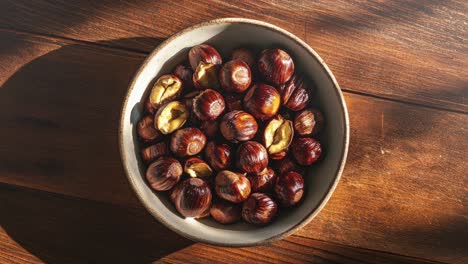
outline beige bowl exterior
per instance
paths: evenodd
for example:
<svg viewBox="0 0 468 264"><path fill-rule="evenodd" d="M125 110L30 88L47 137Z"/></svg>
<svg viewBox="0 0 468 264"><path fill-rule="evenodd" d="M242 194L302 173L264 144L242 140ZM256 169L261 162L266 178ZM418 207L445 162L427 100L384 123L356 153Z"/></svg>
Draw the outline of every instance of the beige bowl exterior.
<svg viewBox="0 0 468 264"><path fill-rule="evenodd" d="M281 239L293 233L311 221L325 205L335 189L338 183L345 165L349 141L349 121L345 102L339 86L332 73L317 53L303 41L289 32L271 24L255 20L239 18L224 18L210 21L193 26L174 35L162 43L150 54L134 77L124 102L121 117L119 140L122 162L130 183L141 202L153 216L166 226L181 235L195 241L216 245L236 247L258 245ZM303 201L296 207L288 210L281 210L278 218L271 224L264 227L258 227L243 223L231 225L221 225L210 219L185 219L177 213L165 194L152 191L145 181L145 170L139 155L138 140L135 127L143 112L144 102L152 83L160 76L171 71L175 65L185 60L189 49L201 43L209 43L216 47L224 58L227 58L228 52L238 46L246 45L261 49L269 47L279 47L289 52L295 61L296 69L301 71L316 83L317 88L313 101L323 112L326 119L326 126L320 138L324 151L323 160L311 166L305 179L306 191Z"/></svg>

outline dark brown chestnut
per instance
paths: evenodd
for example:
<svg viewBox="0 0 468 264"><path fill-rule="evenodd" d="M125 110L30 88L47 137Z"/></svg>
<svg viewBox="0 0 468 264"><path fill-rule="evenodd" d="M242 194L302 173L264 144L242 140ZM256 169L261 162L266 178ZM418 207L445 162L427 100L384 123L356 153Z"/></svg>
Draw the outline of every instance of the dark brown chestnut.
<svg viewBox="0 0 468 264"><path fill-rule="evenodd" d="M152 105L156 110L162 105L173 100L178 98L182 90L182 81L177 76L173 75L164 75L159 77L152 89L149 98Z"/></svg>
<svg viewBox="0 0 468 264"><path fill-rule="evenodd" d="M172 101L160 107L158 111L156 112L154 120L156 128L162 133L166 135L171 133L183 126L189 117L189 112L183 103L176 101Z"/></svg>
<svg viewBox="0 0 468 264"><path fill-rule="evenodd" d="M193 100L193 110L197 117L201 120L215 120L218 116L222 114L225 108L225 104L224 99L220 93L214 90L210 89L206 89L196 96Z"/></svg>
<svg viewBox="0 0 468 264"><path fill-rule="evenodd" d="M244 98L244 106L246 111L250 113L256 118L261 120L265 120L270 118L274 116L278 112L281 102L280 96L277 90L273 87L269 85L261 83L255 84L249 89Z"/></svg>
<svg viewBox="0 0 468 264"><path fill-rule="evenodd" d="M212 195L211 190L206 182L199 178L188 178L183 181L174 187L171 193L170 198L174 204L177 210L181 215L185 217L200 218L205 216L209 213L210 205L211 207Z"/></svg>
<svg viewBox="0 0 468 264"><path fill-rule="evenodd" d="M233 50L231 54L231 60L234 60L238 59L244 61L249 67L252 71L256 66L256 59L254 53L250 50L246 48L238 48L234 50Z"/></svg>
<svg viewBox="0 0 468 264"><path fill-rule="evenodd" d="M257 121L255 119L252 115L244 111L234 110L224 115L221 121L220 126L220 130L225 139L231 142L236 143L242 141L246 141L252 139L255 135L257 133L258 127Z"/></svg>
<svg viewBox="0 0 468 264"><path fill-rule="evenodd" d="M312 138L296 138L293 142L291 151L296 161L301 165L305 166L310 165L314 163L318 160L321 155L322 151L320 143L316 140Z"/></svg>
<svg viewBox="0 0 468 264"><path fill-rule="evenodd" d="M145 105L144 105L146 113L151 115L155 114L156 110L152 105L150 101L149 96L145 102Z"/></svg>
<svg viewBox="0 0 468 264"><path fill-rule="evenodd" d="M278 206L276 202L271 198L267 195L263 193L254 193L243 203L242 212L242 217L246 222L257 225L265 225L271 222L276 215L278 211Z"/></svg>
<svg viewBox="0 0 468 264"><path fill-rule="evenodd" d="M143 141L147 142L154 141L162 137L161 133L155 128L153 118L151 115L145 115L138 123L137 128L137 132L139 136Z"/></svg>
<svg viewBox="0 0 468 264"><path fill-rule="evenodd" d="M298 134L302 136L316 135L320 132L322 128L324 123L324 119L323 114L318 110L309 108L303 110L297 114L294 120L294 127Z"/></svg>
<svg viewBox="0 0 468 264"><path fill-rule="evenodd" d="M304 78L297 75L294 75L286 84L279 87L280 95L281 93L282 102L286 107L294 111L299 111L305 108L309 104L313 90L313 87L310 82L304 81Z"/></svg>
<svg viewBox="0 0 468 264"><path fill-rule="evenodd" d="M306 170L304 167L298 164L292 159L288 156L286 156L286 157L280 160L276 161L274 166L276 170L279 175L282 175L288 172L293 171L298 173L302 175L305 174Z"/></svg>
<svg viewBox="0 0 468 264"><path fill-rule="evenodd" d="M192 78L194 86L198 89L218 89L220 86L218 78L218 74L220 66L221 65L211 64L206 64L202 62L200 62L194 73Z"/></svg>
<svg viewBox="0 0 468 264"><path fill-rule="evenodd" d="M182 89L186 91L190 90L194 88L193 81L193 70L189 67L185 65L181 64L175 67L172 73L181 79L182 83Z"/></svg>
<svg viewBox="0 0 468 264"><path fill-rule="evenodd" d="M224 224L231 224L236 222L240 220L241 218L241 206L242 205L229 202L220 199L213 202L213 203L210 209L210 213L213 218L218 222Z"/></svg>
<svg viewBox="0 0 468 264"><path fill-rule="evenodd" d="M284 157L288 148L292 141L294 136L294 130L292 121L284 119L281 115L277 115L276 117L270 120L265 128L264 132L264 136L263 140L271 159L280 159Z"/></svg>
<svg viewBox="0 0 468 264"><path fill-rule="evenodd" d="M197 128L190 127L188 128L180 129L175 132L171 137L170 148L171 150L176 156L181 157L193 156L201 152L205 146L206 142L206 137L201 130Z"/></svg>
<svg viewBox="0 0 468 264"><path fill-rule="evenodd" d="M275 184L277 176L275 172L272 168L266 168L261 172L259 173L247 174L247 178L248 178L251 184L251 188L253 192L263 192L261 193L269 192L273 191L273 188Z"/></svg>
<svg viewBox="0 0 468 264"><path fill-rule="evenodd" d="M288 53L280 49L268 49L263 51L260 55L258 62L258 69L260 73L266 81L275 85L281 85L287 82L291 77L294 72L294 63L292 59Z"/></svg>
<svg viewBox="0 0 468 264"><path fill-rule="evenodd" d="M219 81L221 86L225 91L229 92L242 93L249 88L252 78L251 71L248 65L244 61L240 60L231 60L223 65L220 70L219 75Z"/></svg>
<svg viewBox="0 0 468 264"><path fill-rule="evenodd" d="M230 146L226 144L218 144L211 140L206 146L205 153L205 157L208 162L213 169L217 171L228 169L232 166L233 160L232 150Z"/></svg>
<svg viewBox="0 0 468 264"><path fill-rule="evenodd" d="M211 168L206 162L201 159L197 157L192 157L188 159L187 159L184 164L184 172L190 176L191 177L195 177L199 178L206 179L210 178L213 173L212 169Z"/></svg>
<svg viewBox="0 0 468 264"><path fill-rule="evenodd" d="M302 199L304 191L304 181L302 176L295 172L291 171L287 173L278 177L275 185L275 194L280 204L285 207L289 207L294 205L298 203Z"/></svg>
<svg viewBox="0 0 468 264"><path fill-rule="evenodd" d="M215 186L216 194L221 198L228 201L235 203L239 203L243 201L249 197L251 190L250 183L248 179L242 174L226 170L223 170L216 175L215 182Z"/></svg>
<svg viewBox="0 0 468 264"><path fill-rule="evenodd" d="M257 142L253 141L243 142L238 148L236 157L237 163L237 167L243 171L247 173L259 173L263 171L267 167L268 163L268 154L264 146Z"/></svg>
<svg viewBox="0 0 468 264"><path fill-rule="evenodd" d="M225 100L226 108L227 112L230 112L236 110L243 110L242 99L242 95L238 94L228 94L224 96Z"/></svg>
<svg viewBox="0 0 468 264"><path fill-rule="evenodd" d="M206 64L222 64L222 60L221 56L216 49L212 46L208 44L200 44L202 45L198 45L191 48L188 55L190 64L193 70L197 70L196 69L201 62L205 63Z"/></svg>
<svg viewBox="0 0 468 264"><path fill-rule="evenodd" d="M202 121L200 128L204 133L207 137L211 138L215 138L218 134L219 130L219 121L217 120L205 120L207 121Z"/></svg>
<svg viewBox="0 0 468 264"><path fill-rule="evenodd" d="M154 162L150 164L146 172L146 178L150 185L152 189L159 191L165 191L169 190L179 181L183 171L181 164L177 160L173 158L167 157L161 157Z"/></svg>
<svg viewBox="0 0 468 264"><path fill-rule="evenodd" d="M154 144L143 149L142 152L142 159L146 162L151 162L163 156L166 156L170 154L169 149L166 142L161 142Z"/></svg>

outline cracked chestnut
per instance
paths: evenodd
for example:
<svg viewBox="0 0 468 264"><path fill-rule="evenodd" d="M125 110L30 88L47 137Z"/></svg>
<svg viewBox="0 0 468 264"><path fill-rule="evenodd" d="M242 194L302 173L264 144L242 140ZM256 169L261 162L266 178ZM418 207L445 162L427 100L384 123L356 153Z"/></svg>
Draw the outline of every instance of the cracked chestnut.
<svg viewBox="0 0 468 264"><path fill-rule="evenodd" d="M171 133L183 126L189 117L189 112L184 104L178 101L172 101L160 107L158 111L156 112L154 121L157 129L162 133L166 135Z"/></svg>
<svg viewBox="0 0 468 264"><path fill-rule="evenodd" d="M152 89L150 93L149 98L150 102L155 109L157 109L162 105L173 100L178 98L182 90L182 81L177 76L173 75L164 75L159 77Z"/></svg>
<svg viewBox="0 0 468 264"><path fill-rule="evenodd" d="M206 64L222 64L222 60L221 56L217 50L212 46L208 44L201 44L191 48L188 55L190 64L193 70L196 70L200 63L202 62Z"/></svg>
<svg viewBox="0 0 468 264"><path fill-rule="evenodd" d="M218 76L220 65L214 64L205 64L207 63L200 62L194 73L192 78L194 86L198 89L218 89L220 85L219 83Z"/></svg>
<svg viewBox="0 0 468 264"><path fill-rule="evenodd" d="M292 121L284 119L281 115L277 115L276 117L270 120L265 128L264 133L264 144L269 154L271 159L282 159L286 154L287 150L293 139L294 135L294 130Z"/></svg>
<svg viewBox="0 0 468 264"><path fill-rule="evenodd" d="M194 177L198 178L207 179L213 174L213 170L211 168L206 162L201 159L197 157L192 157L188 159L187 159L184 164L184 172L190 176L190 177Z"/></svg>

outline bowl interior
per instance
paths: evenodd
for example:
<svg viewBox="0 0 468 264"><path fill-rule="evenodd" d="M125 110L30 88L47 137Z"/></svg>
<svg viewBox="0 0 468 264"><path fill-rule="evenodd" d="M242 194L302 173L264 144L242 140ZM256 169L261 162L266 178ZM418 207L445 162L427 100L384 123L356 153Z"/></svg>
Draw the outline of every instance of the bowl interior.
<svg viewBox="0 0 468 264"><path fill-rule="evenodd" d="M150 212L160 221L175 231L189 238L208 243L235 246L253 245L277 239L291 232L312 218L325 203L332 191L343 166L347 147L346 109L341 97L330 76L321 64L320 58L315 57L303 43L299 42L283 31L275 29L267 24L241 21L222 20L215 23L206 23L181 32L164 43L151 54L136 76L131 87L122 113L121 136L121 149L124 165L132 185L141 200ZM245 45L259 50L270 47L279 47L289 52L295 61L296 69L315 82L317 88L312 103L322 110L326 119L326 125L319 138L324 150L323 159L318 163L311 166L305 179L306 185L306 194L301 204L292 209L282 211L273 223L264 227L258 227L243 223L231 225L221 225L210 219L185 219L178 214L167 198L167 194L152 191L144 181L145 169L139 155L138 139L135 127L142 114L144 102L154 81L160 76L171 71L175 65L187 59L188 50L193 46L202 43L209 43L216 47L224 58L228 58L229 52L234 48Z"/></svg>

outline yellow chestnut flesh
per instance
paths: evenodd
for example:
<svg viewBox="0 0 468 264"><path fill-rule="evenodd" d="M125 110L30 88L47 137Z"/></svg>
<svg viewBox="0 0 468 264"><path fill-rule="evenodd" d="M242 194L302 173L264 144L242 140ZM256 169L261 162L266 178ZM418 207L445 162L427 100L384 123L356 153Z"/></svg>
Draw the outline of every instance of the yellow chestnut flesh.
<svg viewBox="0 0 468 264"><path fill-rule="evenodd" d="M283 152L288 148L292 141L294 136L294 132L293 125L292 121L284 119L281 115L278 115L269 122L265 129L264 136L264 142L269 154L271 155Z"/></svg>
<svg viewBox="0 0 468 264"><path fill-rule="evenodd" d="M187 110L186 106L182 103L178 101L173 101L162 106L158 111L155 116L155 120L156 126L160 132L167 135L182 127L187 120L189 116L189 112Z"/></svg>
<svg viewBox="0 0 468 264"><path fill-rule="evenodd" d="M209 165L204 161L202 159L195 157L194 157L187 159L184 165L184 172L190 176L190 177L197 178L208 178L212 175L213 171Z"/></svg>
<svg viewBox="0 0 468 264"><path fill-rule="evenodd" d="M162 105L177 98L182 90L182 82L177 76L173 75L162 75L156 82L151 91L149 98L151 105L156 109Z"/></svg>

